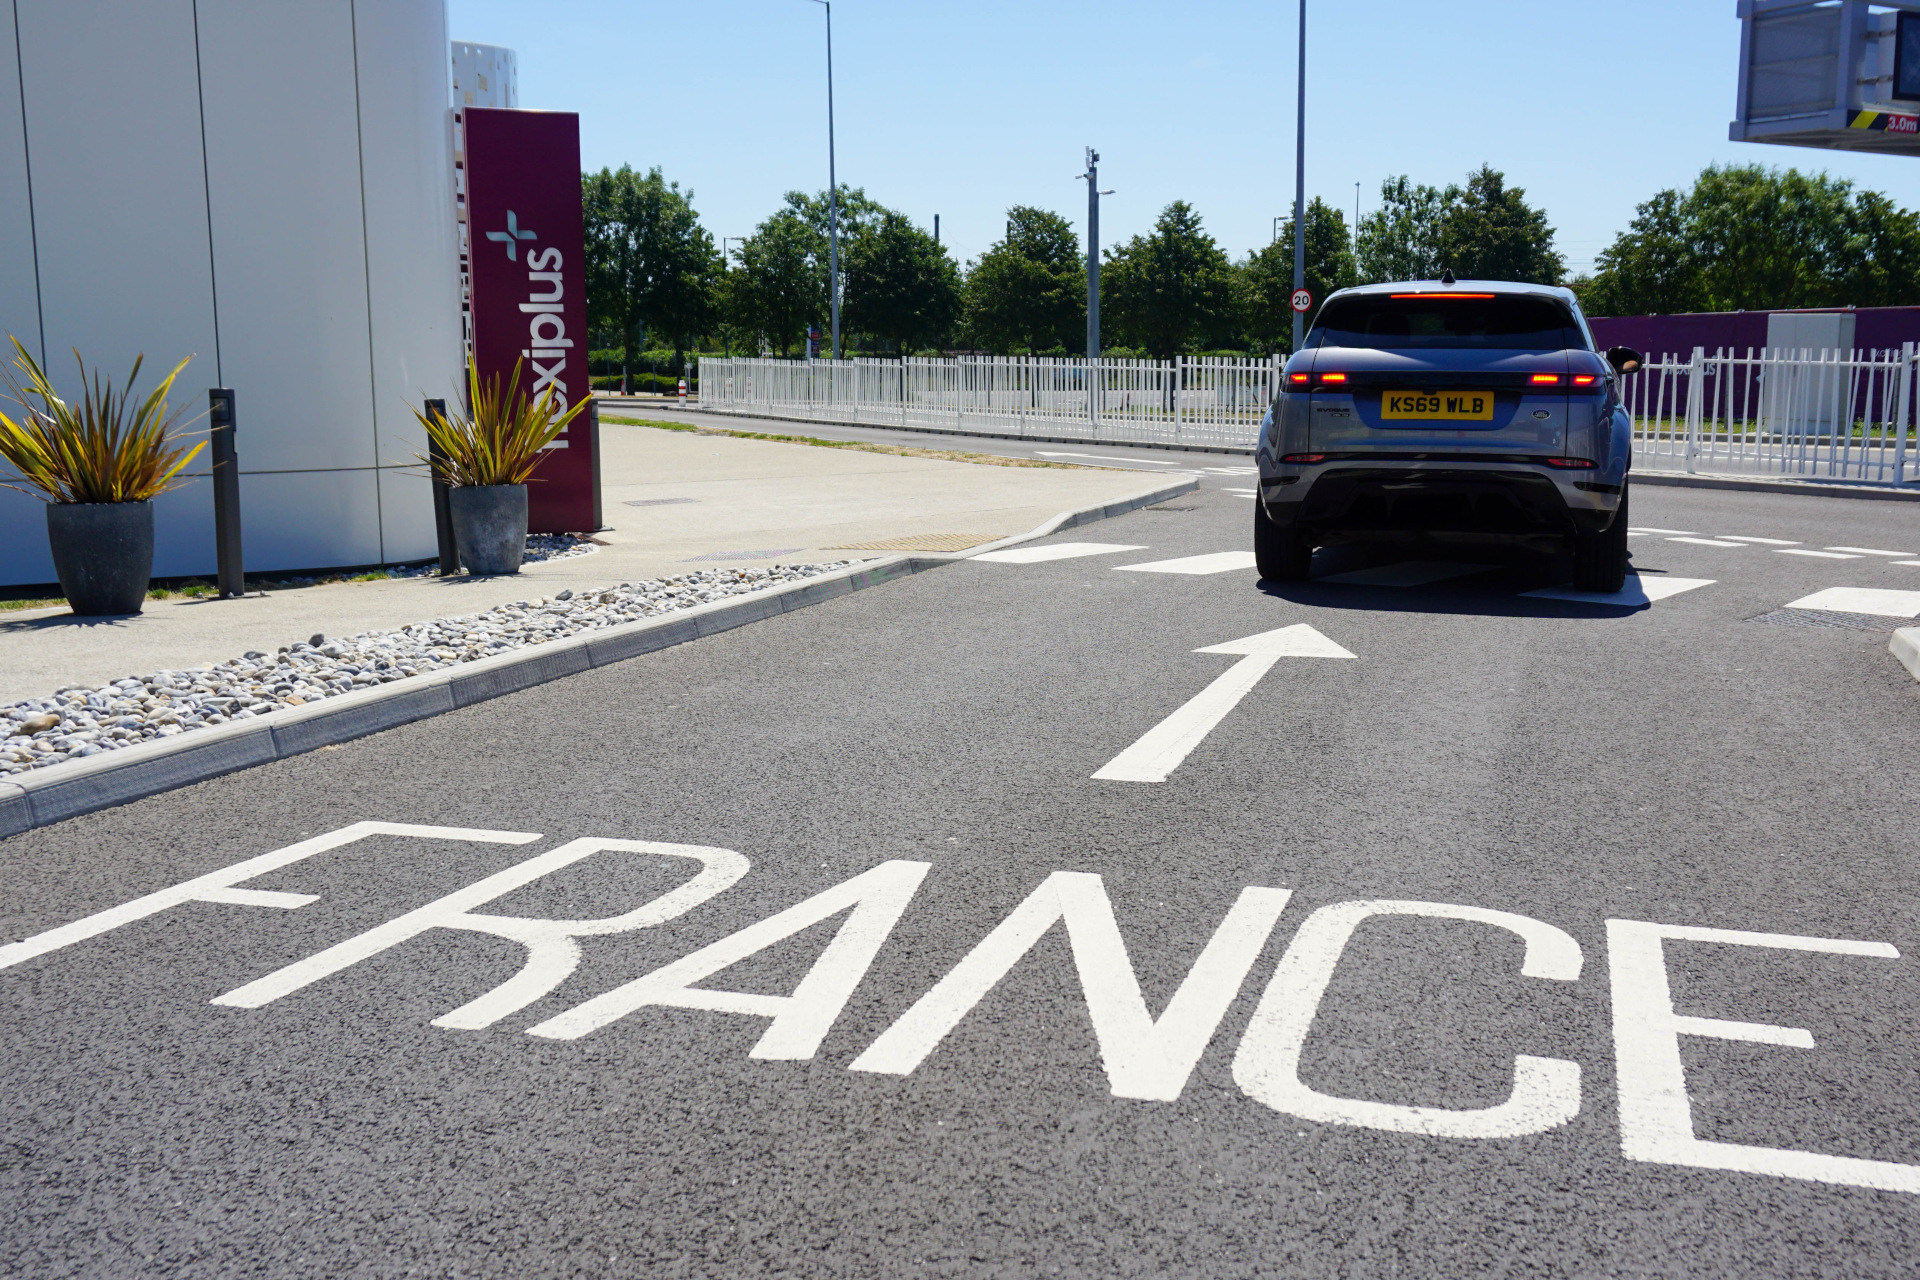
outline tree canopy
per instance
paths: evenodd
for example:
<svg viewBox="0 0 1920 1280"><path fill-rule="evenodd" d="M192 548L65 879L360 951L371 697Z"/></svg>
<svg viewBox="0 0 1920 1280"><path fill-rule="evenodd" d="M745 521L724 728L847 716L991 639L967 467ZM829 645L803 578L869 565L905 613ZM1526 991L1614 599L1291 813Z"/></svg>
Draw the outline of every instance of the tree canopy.
<svg viewBox="0 0 1920 1280"><path fill-rule="evenodd" d="M1143 348L1154 358L1164 359L1190 350L1218 346L1232 339L1235 327L1235 275L1227 255L1204 229L1199 215L1184 201L1175 200L1162 211L1151 234L1135 237L1105 254L1101 278L1102 322L1123 344Z"/></svg>
<svg viewBox="0 0 1920 1280"><path fill-rule="evenodd" d="M1014 206L1008 210L1005 235L969 266L965 291L966 328L973 343L999 353L1021 352L1032 356L1055 350L1070 352L1083 349L1086 317L1086 272L1079 239L1064 216L1028 206Z"/></svg>
<svg viewBox="0 0 1920 1280"><path fill-rule="evenodd" d="M1856 190L1851 181L1755 165L1707 167L1687 192L1666 188L1638 206L1633 221L1596 260L1596 274L1578 285L1588 312L1604 315L1655 314L1699 310L1752 310L1795 307L1911 305L1920 302L1920 214L1898 207L1882 193Z"/></svg>
<svg viewBox="0 0 1920 1280"><path fill-rule="evenodd" d="M843 327L877 338L897 355L943 345L960 319L962 296L959 268L937 241L898 212L885 209L869 221L842 257L847 289L843 301Z"/></svg>
<svg viewBox="0 0 1920 1280"><path fill-rule="evenodd" d="M1366 282L1436 278L1447 269L1458 277L1558 285L1565 273L1564 259L1553 249L1554 233L1544 211L1526 204L1524 188L1508 187L1504 174L1485 164L1469 175L1465 186L1450 185L1444 190L1412 183L1404 174L1382 183L1380 207L1361 220L1356 251L1357 277Z"/></svg>
<svg viewBox="0 0 1920 1280"><path fill-rule="evenodd" d="M1289 219L1279 239L1252 254L1240 269L1242 288L1241 322L1246 337L1258 351L1291 352L1294 226ZM1358 282L1352 242L1343 214L1316 196L1306 207L1305 282L1317 307L1331 292Z"/></svg>
<svg viewBox="0 0 1920 1280"><path fill-rule="evenodd" d="M582 176L582 203L585 232L587 307L590 325L618 330L624 344L640 343L642 326L667 339L678 354L709 330L718 317L716 303L721 264L710 234L700 225L692 203L693 193L665 180L657 166L643 176L626 166Z"/></svg>

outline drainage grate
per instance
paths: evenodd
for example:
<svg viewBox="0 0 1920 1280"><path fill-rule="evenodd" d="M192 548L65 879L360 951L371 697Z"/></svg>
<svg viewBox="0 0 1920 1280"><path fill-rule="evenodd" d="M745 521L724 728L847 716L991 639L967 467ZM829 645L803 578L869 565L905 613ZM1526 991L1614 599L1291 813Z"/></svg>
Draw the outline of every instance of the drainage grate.
<svg viewBox="0 0 1920 1280"><path fill-rule="evenodd" d="M1179 506L1157 505L1139 509L1145 512L1154 513L1190 512L1200 509L1195 506Z"/></svg>
<svg viewBox="0 0 1920 1280"><path fill-rule="evenodd" d="M1819 629L1845 629L1869 631L1892 631L1900 620L1880 615L1792 608L1783 608L1748 619L1752 621Z"/></svg>

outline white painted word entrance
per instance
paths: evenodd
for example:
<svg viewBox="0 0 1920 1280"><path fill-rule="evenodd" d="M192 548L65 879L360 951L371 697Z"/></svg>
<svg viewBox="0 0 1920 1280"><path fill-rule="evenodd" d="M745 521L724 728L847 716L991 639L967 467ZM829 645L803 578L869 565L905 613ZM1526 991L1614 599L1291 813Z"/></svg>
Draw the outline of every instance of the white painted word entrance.
<svg viewBox="0 0 1920 1280"><path fill-rule="evenodd" d="M581 837L210 998L213 1005L250 1011L348 974L360 963L435 929L478 932L512 940L527 950L520 971L432 1022L451 1031L484 1030L554 992L580 969L598 993L525 1029L529 1035L564 1041L591 1035L643 1007L670 1006L766 1020L752 1059L812 1059L912 905L931 864L892 859L637 978L594 972L581 940L649 928L680 917L741 881L749 859L730 849L625 839ZM1147 1101L1177 1100L1295 894L1292 889L1243 888L1157 1018L1150 1011L1100 875L1060 870L1051 874L848 1064L853 1071L910 1076L1056 924L1063 927L1112 1096ZM1522 1137L1565 1125L1582 1109L1583 1069L1572 1059L1516 1055L1507 1099L1477 1110L1410 1106L1327 1094L1301 1079L1301 1053L1355 929L1366 921L1410 917L1515 934L1525 943L1520 976L1564 984L1581 980L1585 962L1577 940L1547 921L1477 906L1416 901L1367 900L1321 905L1298 927L1271 977L1233 1058L1233 1080L1249 1098L1278 1112L1317 1122L1470 1141ZM1920 1194L1920 1165L1696 1138L1680 1037L1704 1037L1807 1051L1818 1047L1805 1029L1676 1013L1664 949L1669 942L1826 953L1877 962L1901 959L1889 943L1610 920L1606 922L1622 1156L1630 1160ZM243 882L381 836L526 846L536 833L363 821L235 864L0 948L0 970L26 964L153 916L194 904L296 911L320 900L317 895L246 888ZM607 917L567 920L488 915L477 908L606 850L655 855L695 868L690 880ZM842 923L789 996L755 994L696 985L812 927L843 914Z"/></svg>

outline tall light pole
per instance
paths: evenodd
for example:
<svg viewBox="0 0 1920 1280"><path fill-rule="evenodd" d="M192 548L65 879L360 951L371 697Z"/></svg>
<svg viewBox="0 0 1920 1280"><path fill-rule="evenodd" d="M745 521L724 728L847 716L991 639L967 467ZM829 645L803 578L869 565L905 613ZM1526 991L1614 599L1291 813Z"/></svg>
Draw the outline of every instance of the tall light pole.
<svg viewBox="0 0 1920 1280"><path fill-rule="evenodd" d="M1085 150L1087 170L1080 177L1088 183L1087 286L1087 359L1091 362L1100 358L1099 288L1099 204L1101 196L1114 193L1098 189L1098 169L1099 153L1089 146Z"/></svg>
<svg viewBox="0 0 1920 1280"><path fill-rule="evenodd" d="M831 0L814 0L826 9L826 32L829 144L829 172L830 176L829 209L830 264L829 279L831 315L831 357L838 361L841 352L840 297L840 276L838 267L837 212L837 181L835 166L831 40Z"/></svg>
<svg viewBox="0 0 1920 1280"><path fill-rule="evenodd" d="M1296 293L1305 287L1304 121L1306 53L1306 0L1299 0L1298 74L1296 160L1296 194L1294 210L1294 267L1293 288ZM1293 313L1292 350L1298 353L1303 341L1304 314L1296 309Z"/></svg>

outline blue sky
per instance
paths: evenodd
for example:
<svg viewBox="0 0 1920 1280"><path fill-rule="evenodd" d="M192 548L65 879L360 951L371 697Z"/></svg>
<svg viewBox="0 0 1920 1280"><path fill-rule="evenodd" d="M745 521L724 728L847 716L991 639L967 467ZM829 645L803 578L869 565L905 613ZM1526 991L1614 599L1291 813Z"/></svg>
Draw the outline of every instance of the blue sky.
<svg viewBox="0 0 1920 1280"><path fill-rule="evenodd" d="M940 213L943 239L964 260L999 238L1009 204L1052 207L1084 229L1083 146L1102 151L1103 238L1108 244L1146 229L1168 200L1186 198L1235 258L1270 239L1272 216L1289 211L1293 185L1296 8L1291 0L1142 2L841 0L833 8L839 177L927 226ZM1821 168L1920 206L1920 160L1729 142L1739 31L1732 0L1367 0L1309 0L1307 189L1352 212L1357 180L1364 212L1390 174L1441 185L1488 161L1546 209L1572 266L1584 267L1656 189L1684 185L1711 161ZM789 189L827 186L823 9L811 0L720 0L654 5L596 0L449 0L453 37L517 49L522 106L580 112L586 166L654 165L694 192L702 220L715 236L748 234Z"/></svg>

